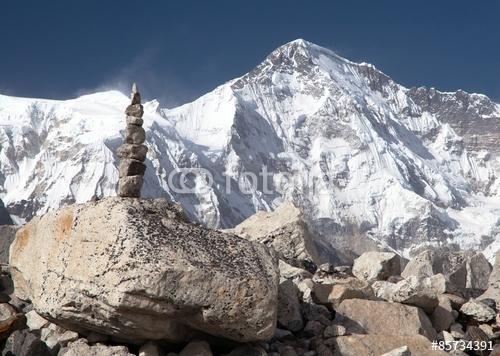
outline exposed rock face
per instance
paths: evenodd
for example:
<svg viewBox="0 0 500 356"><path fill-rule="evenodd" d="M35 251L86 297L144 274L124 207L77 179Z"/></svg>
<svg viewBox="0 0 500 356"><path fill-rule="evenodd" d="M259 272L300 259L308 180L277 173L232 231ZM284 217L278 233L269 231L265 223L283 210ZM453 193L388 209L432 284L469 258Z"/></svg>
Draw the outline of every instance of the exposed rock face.
<svg viewBox="0 0 500 356"><path fill-rule="evenodd" d="M490 298L495 300L497 306L497 310L500 310L500 250L496 254L495 261L492 272L491 272L488 283L488 287L485 293L478 298L480 299Z"/></svg>
<svg viewBox="0 0 500 356"><path fill-rule="evenodd" d="M337 314L335 319L338 323L346 326L349 331L359 333L364 333L382 335L412 336L418 334L425 336L431 340L436 339L436 333L428 317L420 308L394 303L356 299L349 299L343 301L336 310Z"/></svg>
<svg viewBox="0 0 500 356"><path fill-rule="evenodd" d="M460 312L471 317L480 322L487 322L495 318L496 315L495 310L480 302L475 300L471 300L466 303L460 308Z"/></svg>
<svg viewBox="0 0 500 356"><path fill-rule="evenodd" d="M401 273L400 257L394 253L390 252L384 252L370 251L363 254L354 261L353 274L359 279L367 281L384 280L391 276L398 275Z"/></svg>
<svg viewBox="0 0 500 356"><path fill-rule="evenodd" d="M402 280L394 285L390 298L391 301L412 305L422 308L427 313L432 313L439 303L437 294L430 283L430 277L422 280L415 276L411 276L410 278Z"/></svg>
<svg viewBox="0 0 500 356"><path fill-rule="evenodd" d="M14 225L2 225L0 228L0 264L8 264L9 256L9 248L15 237L15 235L19 227Z"/></svg>
<svg viewBox="0 0 500 356"><path fill-rule="evenodd" d="M313 290L314 298L321 304L328 305L333 309L337 308L343 300L359 298L360 299L372 299L374 295L372 290L367 282L359 280L353 277L348 277L346 278L338 278L331 284L315 284Z"/></svg>
<svg viewBox="0 0 500 356"><path fill-rule="evenodd" d="M30 299L38 313L48 319L77 330L83 328L131 340L145 340L164 339L175 341L183 340L192 329L239 341L264 340L272 337L276 323L278 278L277 258L264 245L188 223L178 207L162 199L150 200L109 198L84 205L73 205L35 218L18 232L11 249L10 263L17 295Z"/></svg>
<svg viewBox="0 0 500 356"><path fill-rule="evenodd" d="M131 97L133 102L126 109L127 118L126 120L127 126L125 131L124 144L117 149L117 154L121 159L119 166L118 196L125 197L140 197L141 188L143 183L143 177L145 173L146 167L144 163L148 149L144 144L146 137L145 131L142 127L143 123L142 117L144 112L141 103L141 98L135 83L133 84Z"/></svg>
<svg viewBox="0 0 500 356"><path fill-rule="evenodd" d="M488 285L487 281L491 272L491 267L483 254L469 251L451 251L435 249L430 249L422 252L410 260L401 274L404 277L415 276L419 278L430 277L440 273L444 275L450 291L475 295L485 290Z"/></svg>
<svg viewBox="0 0 500 356"><path fill-rule="evenodd" d="M291 202L284 202L273 212L258 212L247 219L230 231L235 233L240 236L253 241L257 241L273 247L278 253L281 259L294 266L310 269L316 265L319 261L318 253L314 243L314 239L309 230L306 222L300 210Z"/></svg>

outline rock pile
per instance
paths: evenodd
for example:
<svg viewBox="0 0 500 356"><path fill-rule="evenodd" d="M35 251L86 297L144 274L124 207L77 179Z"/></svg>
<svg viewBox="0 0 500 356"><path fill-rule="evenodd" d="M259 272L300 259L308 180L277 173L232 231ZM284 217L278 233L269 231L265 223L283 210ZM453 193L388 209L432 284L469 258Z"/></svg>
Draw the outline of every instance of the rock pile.
<svg viewBox="0 0 500 356"><path fill-rule="evenodd" d="M143 143L145 142L145 131L142 126L143 122L142 116L144 112L141 103L141 98L135 83L132 86L131 103L126 109L126 126L124 142L117 150L117 154L120 159L119 172L118 196L123 197L140 197L140 193L143 182L143 178L146 168L144 163L148 149Z"/></svg>
<svg viewBox="0 0 500 356"><path fill-rule="evenodd" d="M189 223L178 206L161 199L152 200L109 198L97 202L70 206L34 219L19 230L10 249L10 265L0 277L0 342L4 340L2 355L76 356L81 355L156 356L254 356L415 355L447 355L444 351L433 349L432 342L482 342L487 351L453 351L451 355L500 355L500 322L498 298L500 269L499 256L493 270L480 253L427 250L407 261L390 252L368 252L358 257L352 266L319 265L312 271L291 264L309 259L299 242L297 250L290 250L285 243L290 220L284 219L284 226L273 225L272 231L279 231L272 243L250 241L226 232L214 231ZM293 243L301 241L301 232L290 236ZM259 225L254 230L267 230Z"/></svg>

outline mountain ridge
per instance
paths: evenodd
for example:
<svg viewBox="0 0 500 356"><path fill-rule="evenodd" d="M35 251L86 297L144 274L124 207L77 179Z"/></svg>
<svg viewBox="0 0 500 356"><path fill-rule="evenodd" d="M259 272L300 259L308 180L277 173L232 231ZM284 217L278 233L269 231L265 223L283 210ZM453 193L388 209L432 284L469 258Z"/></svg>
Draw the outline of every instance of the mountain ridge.
<svg viewBox="0 0 500 356"><path fill-rule="evenodd" d="M172 109L162 109L156 101L145 104L145 122L149 149L144 197L162 196L180 202L190 217L212 227L233 227L257 210L271 210L284 200L291 200L306 212L319 237L317 242L327 255L334 249L346 249L358 254L375 246L392 249L405 254L423 244L458 244L464 248L485 248L496 240L500 224L495 217L499 211L497 150L493 144L499 130L500 106L481 94L439 92L430 88L404 88L371 64L350 62L327 49L299 39L279 47L249 73L225 83L194 101ZM67 101L20 100L0 95L0 150L1 197L12 214L22 219L72 201L80 202L113 194L117 178L115 150L121 139L120 133L127 97L117 92L92 94ZM216 184L208 185L206 176L190 178L193 194L179 194L170 189L167 180L169 172L187 168L205 169ZM272 174L271 193L265 194L261 180L252 188L247 175L261 173L264 166ZM474 146L474 129L482 134L480 145ZM25 123L18 126L12 124L13 119ZM224 191L229 180L232 192ZM284 181L286 175L298 181ZM239 183L250 189L245 193ZM474 121L483 123L476 128Z"/></svg>

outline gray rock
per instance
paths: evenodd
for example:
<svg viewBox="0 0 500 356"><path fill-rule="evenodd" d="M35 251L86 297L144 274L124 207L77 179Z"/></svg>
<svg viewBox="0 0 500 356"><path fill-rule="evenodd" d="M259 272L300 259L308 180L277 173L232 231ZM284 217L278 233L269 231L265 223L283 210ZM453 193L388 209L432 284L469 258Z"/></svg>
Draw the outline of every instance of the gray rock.
<svg viewBox="0 0 500 356"><path fill-rule="evenodd" d="M146 170L146 167L144 163L138 160L130 159L122 159L119 165L119 176L120 178L128 176L136 176L138 175L143 176Z"/></svg>
<svg viewBox="0 0 500 356"><path fill-rule="evenodd" d="M345 326L336 324L328 326L327 326L324 331L323 336L324 338L328 338L340 336L343 336L347 334L347 330L346 330Z"/></svg>
<svg viewBox="0 0 500 356"><path fill-rule="evenodd" d="M113 346L101 345L101 344L90 346L86 343L84 339L80 339L76 341L71 343L67 347L63 348L59 351L58 356L120 356L135 356L124 346Z"/></svg>
<svg viewBox="0 0 500 356"><path fill-rule="evenodd" d="M450 327L450 334L456 339L462 339L464 336L465 335L461 324L457 323L453 323Z"/></svg>
<svg viewBox="0 0 500 356"><path fill-rule="evenodd" d="M123 197L139 198L143 183L143 176L138 175L136 176L129 176L120 178L118 182L118 196Z"/></svg>
<svg viewBox="0 0 500 356"><path fill-rule="evenodd" d="M300 292L295 284L290 280L286 280L281 282L278 288L278 322L285 328L294 332L301 330L304 326L304 321L302 315L301 305L299 299L299 294Z"/></svg>
<svg viewBox="0 0 500 356"><path fill-rule="evenodd" d="M120 158L125 158L134 159L142 162L145 161L148 150L147 146L143 145L126 144L126 143L122 145L117 149L117 156Z"/></svg>
<svg viewBox="0 0 500 356"><path fill-rule="evenodd" d="M434 310L430 318L433 325L437 332L442 332L440 331L448 330L451 325L455 320L455 316L453 313L452 305L450 299L445 295L441 295L437 298L439 298L439 304Z"/></svg>
<svg viewBox="0 0 500 356"><path fill-rule="evenodd" d="M134 144L139 145L144 143L146 138L145 131L142 127L134 125L127 125L125 132L124 142L130 144Z"/></svg>
<svg viewBox="0 0 500 356"><path fill-rule="evenodd" d="M0 228L0 264L7 264L9 257L9 247L15 237L16 233L20 226L10 225L1 225Z"/></svg>
<svg viewBox="0 0 500 356"><path fill-rule="evenodd" d="M32 310L25 314L27 321L27 325L30 330L30 331L34 331L39 330L45 327L49 324L49 321L39 315L36 311Z"/></svg>
<svg viewBox="0 0 500 356"><path fill-rule="evenodd" d="M126 119L126 123L127 125L131 125L142 126L144 122L145 121L141 118L133 116L127 116Z"/></svg>
<svg viewBox="0 0 500 356"><path fill-rule="evenodd" d="M435 340L437 335L427 315L419 308L407 305L382 301L375 301L356 299L349 299L343 301L336 310L336 315L334 323L344 325L349 333L362 333L390 335L395 336L408 336L420 334L425 336L431 340Z"/></svg>
<svg viewBox="0 0 500 356"><path fill-rule="evenodd" d="M319 336L322 335L325 329L325 324L324 326L321 322L314 320L309 320L303 330L303 334L309 337Z"/></svg>
<svg viewBox="0 0 500 356"><path fill-rule="evenodd" d="M312 303L304 303L302 309L305 320L312 321L318 321L325 325L330 325L332 316L329 310L325 306Z"/></svg>
<svg viewBox="0 0 500 356"><path fill-rule="evenodd" d="M313 288L313 293L314 299L317 303L329 306L331 309L335 309L343 300L356 298L363 299L372 299L374 294L367 282L351 277L331 279L332 284L315 284Z"/></svg>
<svg viewBox="0 0 500 356"><path fill-rule="evenodd" d="M2 351L2 356L48 356L52 356L50 351L44 342L39 338L33 334L26 329L15 331L9 336Z"/></svg>
<svg viewBox="0 0 500 356"><path fill-rule="evenodd" d="M401 272L400 257L394 253L390 252L381 252L372 251L364 253L354 261L352 274L359 279L371 282L377 280L385 280L391 276L400 274Z"/></svg>
<svg viewBox="0 0 500 356"><path fill-rule="evenodd" d="M131 116L140 118L142 117L144 112L143 107L141 104L132 104L134 105L130 105L127 107L125 112L127 116Z"/></svg>
<svg viewBox="0 0 500 356"><path fill-rule="evenodd" d="M149 200L119 198L115 197L80 205L73 205L34 218L21 229L11 247L10 263L17 296L31 300L38 314L72 330L87 329L128 340L141 341L164 339L183 342L193 328L206 333L243 342L265 340L273 336L277 316L278 278L277 258L264 245L187 222L179 207L163 199Z"/></svg>
<svg viewBox="0 0 500 356"><path fill-rule="evenodd" d="M430 277L439 273L444 275L448 283L447 288L447 292L458 292L465 293L467 289L472 292L476 290L484 290L487 285L487 280L491 271L491 267L485 258L482 254L469 251L451 251L436 249L431 249L422 252L410 260L402 273L402 277L416 276L420 278Z"/></svg>
<svg viewBox="0 0 500 356"><path fill-rule="evenodd" d="M179 354L179 356L212 356L213 354L207 341L191 341Z"/></svg>
<svg viewBox="0 0 500 356"><path fill-rule="evenodd" d="M392 301L405 304L412 305L422 308L427 313L432 313L439 303L437 295L430 284L431 283L425 283L425 279L421 281L417 276L412 276L401 281L394 285L390 299Z"/></svg>
<svg viewBox="0 0 500 356"><path fill-rule="evenodd" d="M284 202L272 212L258 212L242 222L233 229L228 231L250 240L260 242L272 247L277 251L280 258L289 264L296 267L308 269L313 269L319 258L314 241L302 212L291 202Z"/></svg>
<svg viewBox="0 0 500 356"><path fill-rule="evenodd" d="M493 309L482 303L478 301L472 299L466 303L461 307L460 312L466 315L471 317L476 320L482 322L487 322L494 319L496 317L496 313Z"/></svg>
<svg viewBox="0 0 500 356"><path fill-rule="evenodd" d="M492 271L489 277L488 283L488 287L484 294L481 295L478 299L480 300L488 298L495 300L496 306L497 311L500 311L500 250L496 253L495 262Z"/></svg>

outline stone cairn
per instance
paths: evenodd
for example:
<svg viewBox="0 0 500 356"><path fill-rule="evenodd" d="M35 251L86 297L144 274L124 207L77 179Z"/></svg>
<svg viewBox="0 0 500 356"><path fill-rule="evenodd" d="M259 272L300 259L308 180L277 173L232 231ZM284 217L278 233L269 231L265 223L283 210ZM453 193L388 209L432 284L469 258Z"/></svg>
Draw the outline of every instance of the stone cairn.
<svg viewBox="0 0 500 356"><path fill-rule="evenodd" d="M124 143L117 149L117 156L121 159L119 167L119 173L118 196L123 197L140 197L140 193L143 182L143 178L146 168L144 163L148 149L143 143L145 142L145 131L142 127L143 123L143 107L141 103L140 93L138 92L137 85L134 83L132 87L131 99L131 103L126 109L126 127L124 139Z"/></svg>

